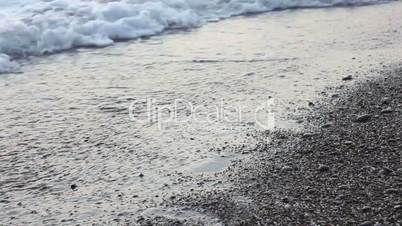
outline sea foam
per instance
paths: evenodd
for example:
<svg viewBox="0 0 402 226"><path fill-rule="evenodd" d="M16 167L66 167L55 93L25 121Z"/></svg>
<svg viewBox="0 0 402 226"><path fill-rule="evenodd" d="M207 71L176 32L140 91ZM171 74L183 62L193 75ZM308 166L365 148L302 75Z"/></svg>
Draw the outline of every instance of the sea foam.
<svg viewBox="0 0 402 226"><path fill-rule="evenodd" d="M39 55L58 52L63 50L87 46L101 47L112 45L115 41L133 39L140 37L159 34L167 29L180 28L190 28L200 26L210 21L214 21L243 14L264 12L272 10L305 7L325 7L339 5L358 5L374 3L380 0L123 0L119 1L101 0L96 1L84 0L14 0L0 2L0 55L0 73L7 73L20 69L14 60L32 55Z"/></svg>

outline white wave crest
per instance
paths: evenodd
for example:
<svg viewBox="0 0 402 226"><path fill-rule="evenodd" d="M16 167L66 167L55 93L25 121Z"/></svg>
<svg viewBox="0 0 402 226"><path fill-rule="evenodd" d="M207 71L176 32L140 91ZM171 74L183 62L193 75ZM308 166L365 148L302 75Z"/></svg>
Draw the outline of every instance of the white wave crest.
<svg viewBox="0 0 402 226"><path fill-rule="evenodd" d="M382 0L123 0L119 1L101 0L96 1L84 0L15 0L11 1L0 1L0 44L1 62L9 61L11 66L16 64L9 59L33 55L40 55L85 46L93 46L100 47L111 45L118 40L133 39L144 36L156 35L169 28L188 28L200 26L206 22L243 14L264 12L279 9L303 7L323 7L337 5L356 5L374 3ZM0 62L0 72L9 72L12 67Z"/></svg>

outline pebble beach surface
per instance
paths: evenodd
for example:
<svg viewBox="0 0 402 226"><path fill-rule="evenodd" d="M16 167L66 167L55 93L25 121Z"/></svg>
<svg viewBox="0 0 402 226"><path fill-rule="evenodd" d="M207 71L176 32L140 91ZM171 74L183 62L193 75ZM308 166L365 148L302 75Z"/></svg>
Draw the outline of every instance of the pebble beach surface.
<svg viewBox="0 0 402 226"><path fill-rule="evenodd" d="M382 71L382 77L360 82L348 88L341 86L334 95L324 98L323 102L317 105L306 115L305 132L280 131L259 136L272 136L271 141L262 145L253 154L253 158L236 164L216 177L233 185L228 189L193 193L176 198L166 204L176 209L176 213L149 217L140 217L137 223L142 225L151 224L191 225L195 224L206 225L376 225L402 225L402 165L401 161L402 147L402 69ZM191 210L202 213L205 218L179 218Z"/></svg>

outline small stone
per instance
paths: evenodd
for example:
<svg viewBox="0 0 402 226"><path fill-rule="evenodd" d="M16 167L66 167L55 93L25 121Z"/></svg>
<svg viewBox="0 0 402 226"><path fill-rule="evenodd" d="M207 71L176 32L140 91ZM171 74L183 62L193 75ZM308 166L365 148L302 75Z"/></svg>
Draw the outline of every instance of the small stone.
<svg viewBox="0 0 402 226"><path fill-rule="evenodd" d="M357 117L354 121L354 122L361 123L365 123L369 121L370 121L372 116L369 114L363 114L365 115L361 115Z"/></svg>
<svg viewBox="0 0 402 226"><path fill-rule="evenodd" d="M313 189L311 188L307 190L308 195L309 194L313 194L317 192Z"/></svg>
<svg viewBox="0 0 402 226"><path fill-rule="evenodd" d="M322 172L328 171L330 169L328 165L326 165L320 164L318 168L319 171Z"/></svg>
<svg viewBox="0 0 402 226"><path fill-rule="evenodd" d="M145 174L141 173L139 175L140 178L144 177L144 175Z"/></svg>
<svg viewBox="0 0 402 226"><path fill-rule="evenodd" d="M282 169L283 173L284 172L292 171L292 167L288 166L284 166Z"/></svg>
<svg viewBox="0 0 402 226"><path fill-rule="evenodd" d="M390 98L386 97L382 98L382 104L385 105L386 105L390 103Z"/></svg>
<svg viewBox="0 0 402 226"><path fill-rule="evenodd" d="M369 221L367 221L360 223L359 226L373 226L373 223Z"/></svg>
<svg viewBox="0 0 402 226"><path fill-rule="evenodd" d="M137 221L138 223L144 221L145 219L145 218L141 216L137 218Z"/></svg>
<svg viewBox="0 0 402 226"><path fill-rule="evenodd" d="M321 128L329 128L333 125L331 123L327 123L323 125L322 124Z"/></svg>
<svg viewBox="0 0 402 226"><path fill-rule="evenodd" d="M75 184L73 184L69 187L73 190L76 190L77 189L77 185Z"/></svg>
<svg viewBox="0 0 402 226"><path fill-rule="evenodd" d="M390 107L387 108L382 110L381 109L381 114L388 114L393 112L393 109Z"/></svg>
<svg viewBox="0 0 402 226"><path fill-rule="evenodd" d="M402 210L402 205L395 205L394 208L394 210Z"/></svg>
<svg viewBox="0 0 402 226"><path fill-rule="evenodd" d="M352 75L348 75L348 76L342 78L343 81L348 81L353 79Z"/></svg>
<svg viewBox="0 0 402 226"><path fill-rule="evenodd" d="M362 212L366 213L370 211L371 209L372 208L368 206L364 206L361 210L362 210Z"/></svg>
<svg viewBox="0 0 402 226"><path fill-rule="evenodd" d="M394 173L393 172L393 170L387 167L383 167L382 172L382 173L387 175L388 174Z"/></svg>
<svg viewBox="0 0 402 226"><path fill-rule="evenodd" d="M316 105L314 103L309 101L308 104L309 107L314 107Z"/></svg>
<svg viewBox="0 0 402 226"><path fill-rule="evenodd" d="M355 144L351 141L345 141L344 144L347 145L352 145Z"/></svg>

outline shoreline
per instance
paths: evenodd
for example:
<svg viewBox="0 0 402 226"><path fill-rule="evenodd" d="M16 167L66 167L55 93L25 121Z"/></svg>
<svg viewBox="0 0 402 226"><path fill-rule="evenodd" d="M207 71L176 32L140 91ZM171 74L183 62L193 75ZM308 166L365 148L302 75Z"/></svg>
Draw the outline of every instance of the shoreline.
<svg viewBox="0 0 402 226"><path fill-rule="evenodd" d="M285 156L296 156L289 153L283 154L278 143L296 145L298 139L316 134L311 127L307 135L283 131L260 135L253 112L268 100L274 99L275 125L279 128L299 129L305 123L315 123L318 128L332 126L326 122L298 116L321 106L316 100L331 98L332 91L336 90L342 98L345 92L330 87L346 84L345 90L357 81L372 77L387 65L398 65L402 56L401 29L402 1L363 7L280 11L248 17L240 17L209 24L190 32L181 32L130 42L123 42L104 49L78 49L44 57L33 57L24 63L24 73L0 76L0 85L3 91L0 101L4 107L0 111L3 128L0 145L3 149L0 170L2 174L0 208L3 208L0 224L12 225L41 224L49 225L66 224L136 224L139 216L161 215L176 220L211 225L239 221L252 222L253 216L276 220L263 214L259 202L266 196L279 201L266 205L276 207L284 200L295 206L291 199L280 193L288 184L278 186L269 196L253 186L269 183L269 177L259 180L265 162L288 164L287 160L280 160ZM188 123L168 123L166 129L160 130L159 123L135 123L130 120L130 105L138 103L138 116L150 115L145 102L149 97L156 100L155 107L162 109L173 105L176 100L186 100L194 106L205 106L212 109L224 100L224 106L239 106L251 112L243 115L243 123L223 122L200 123L188 115L189 105L184 103L178 112ZM278 169L296 171L297 162L287 168L279 164ZM353 76L353 81L341 81L348 75ZM272 136L278 137L272 143L267 143ZM166 207L158 204L168 199ZM282 173L271 173L282 179ZM339 98L333 98L330 103L337 102ZM294 113L296 118L287 118ZM186 203L185 194L190 195ZM217 202L210 204L207 199Z"/></svg>
<svg viewBox="0 0 402 226"><path fill-rule="evenodd" d="M289 131L279 131L268 134L273 137L272 141L259 151L254 153L252 159L235 164L217 177L226 183L233 184L229 189L200 192L180 196L174 200L167 201L167 205L181 208L174 216L170 215L147 217L139 217L136 222L141 225L169 223L175 225L323 225L402 225L402 127L402 70L399 65L396 69L383 71L380 76L366 81L358 82L350 87L343 87L338 91L343 92L333 105L327 101L318 104L305 117L306 129L313 131L300 133ZM191 219L180 219L180 215L189 210L195 210L208 217ZM215 219L215 223L209 222L205 219Z"/></svg>

